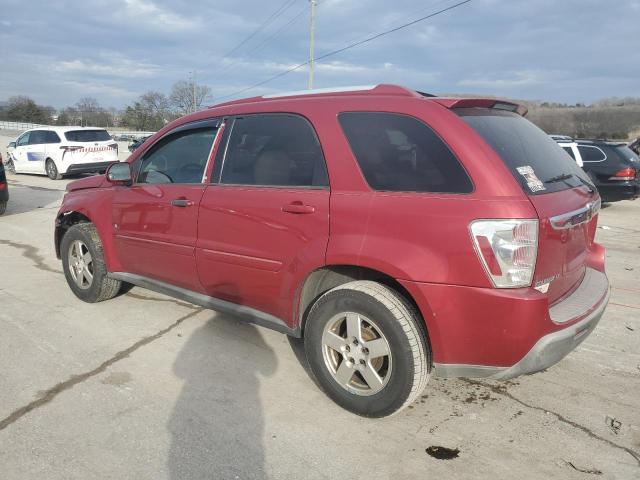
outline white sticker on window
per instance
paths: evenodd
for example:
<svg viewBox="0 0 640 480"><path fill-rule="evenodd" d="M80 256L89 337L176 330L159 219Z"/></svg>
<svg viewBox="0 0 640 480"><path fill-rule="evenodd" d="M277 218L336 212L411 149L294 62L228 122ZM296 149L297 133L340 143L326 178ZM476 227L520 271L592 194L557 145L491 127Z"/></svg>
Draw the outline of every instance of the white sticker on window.
<svg viewBox="0 0 640 480"><path fill-rule="evenodd" d="M517 171L523 176L527 183L528 188L533 192L541 191L546 189L544 185L536 175L532 167L530 166L523 166L521 167L517 167Z"/></svg>

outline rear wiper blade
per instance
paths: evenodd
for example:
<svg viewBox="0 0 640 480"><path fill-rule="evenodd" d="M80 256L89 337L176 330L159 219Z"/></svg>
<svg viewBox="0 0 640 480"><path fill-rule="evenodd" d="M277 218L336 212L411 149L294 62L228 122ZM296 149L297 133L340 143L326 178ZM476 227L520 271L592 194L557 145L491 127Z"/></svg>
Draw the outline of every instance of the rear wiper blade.
<svg viewBox="0 0 640 480"><path fill-rule="evenodd" d="M586 187L592 195L596 191L595 186L578 175L571 173L565 173L550 178L544 181L545 184L549 183L553 183L567 180L571 178L575 178Z"/></svg>
<svg viewBox="0 0 640 480"><path fill-rule="evenodd" d="M565 173L550 178L544 181L545 184L549 183L553 183L566 180L571 178L574 177L574 174L569 173Z"/></svg>

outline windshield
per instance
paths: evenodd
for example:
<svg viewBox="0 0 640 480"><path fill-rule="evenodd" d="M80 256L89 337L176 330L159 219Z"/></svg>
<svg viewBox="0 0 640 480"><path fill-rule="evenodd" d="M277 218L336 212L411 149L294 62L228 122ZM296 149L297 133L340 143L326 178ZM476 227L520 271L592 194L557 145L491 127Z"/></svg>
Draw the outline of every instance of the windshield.
<svg viewBox="0 0 640 480"><path fill-rule="evenodd" d="M89 142L108 141L112 139L106 130L101 130L97 129L95 130L78 130L65 132L65 136L68 141L77 142Z"/></svg>
<svg viewBox="0 0 640 480"><path fill-rule="evenodd" d="M543 131L521 116L513 112L484 108L463 108L454 111L485 140L501 158L527 194L544 194L582 186L584 181L591 183L589 177L561 147Z"/></svg>

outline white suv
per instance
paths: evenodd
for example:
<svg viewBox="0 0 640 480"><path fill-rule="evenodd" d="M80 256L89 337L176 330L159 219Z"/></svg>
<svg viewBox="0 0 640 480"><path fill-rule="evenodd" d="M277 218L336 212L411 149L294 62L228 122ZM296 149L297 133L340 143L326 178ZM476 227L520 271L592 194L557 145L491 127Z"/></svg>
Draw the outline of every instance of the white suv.
<svg viewBox="0 0 640 480"><path fill-rule="evenodd" d="M47 174L51 179L61 179L63 175L79 173L104 172L111 163L118 161L118 147L106 130L92 127L43 127L26 131L7 147L10 152L10 169L17 173Z"/></svg>

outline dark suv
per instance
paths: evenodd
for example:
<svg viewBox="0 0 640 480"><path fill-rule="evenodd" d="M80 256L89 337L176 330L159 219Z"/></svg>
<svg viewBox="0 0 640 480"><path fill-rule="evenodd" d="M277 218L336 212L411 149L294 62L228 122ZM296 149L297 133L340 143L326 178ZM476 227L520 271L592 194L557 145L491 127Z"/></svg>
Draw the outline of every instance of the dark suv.
<svg viewBox="0 0 640 480"><path fill-rule="evenodd" d="M602 140L576 140L578 150L583 162L583 169L588 173L599 192L604 202L613 202L623 200L632 200L640 196L640 179L638 175L640 168L640 158L624 143Z"/></svg>
<svg viewBox="0 0 640 480"><path fill-rule="evenodd" d="M132 283L304 339L307 358L319 385L341 406L365 416L388 416L415 400L431 376L505 379L546 369L564 357L592 332L607 306L610 288L604 270L604 248L594 242L600 199L585 173L553 140L524 118L526 108L496 99L435 98L391 84L326 92L303 92L246 99L219 105L174 121L149 139L124 162L113 164L106 174L70 182L55 224L55 246L71 290L86 303L107 300Z"/></svg>

